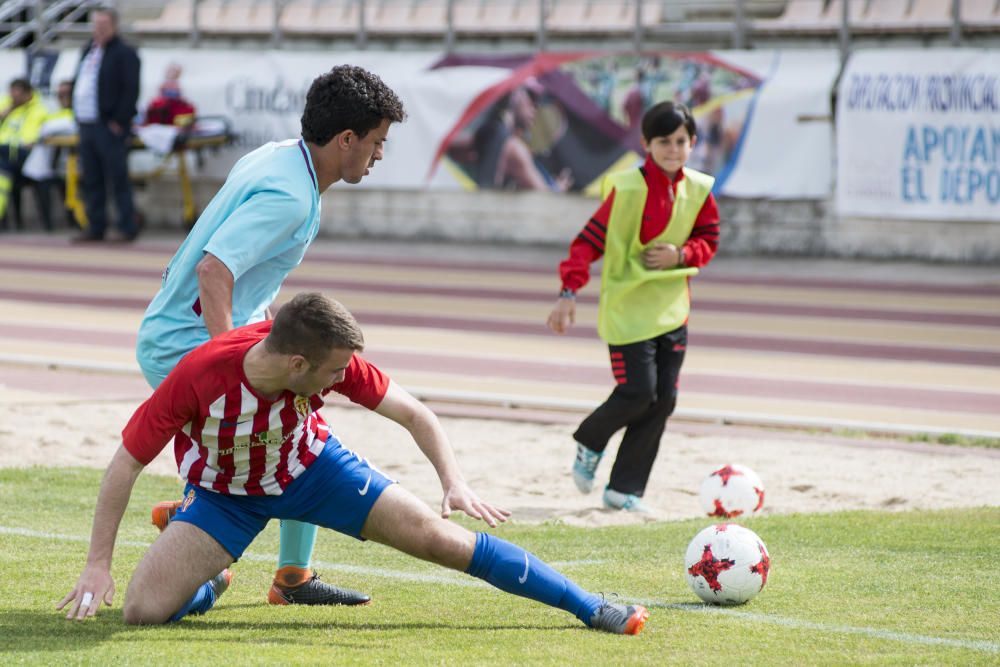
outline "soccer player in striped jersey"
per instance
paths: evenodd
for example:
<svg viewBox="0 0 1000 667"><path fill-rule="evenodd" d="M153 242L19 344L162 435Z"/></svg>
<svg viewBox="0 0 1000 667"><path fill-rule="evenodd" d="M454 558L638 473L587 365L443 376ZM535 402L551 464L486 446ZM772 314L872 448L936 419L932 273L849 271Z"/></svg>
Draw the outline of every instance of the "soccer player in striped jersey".
<svg viewBox="0 0 1000 667"><path fill-rule="evenodd" d="M437 416L357 354L363 349L363 334L348 310L319 294L299 294L279 311L274 320L248 325L219 336L187 355L132 417L123 431L123 441L108 467L98 497L87 563L76 584L57 607L69 607L67 618L84 619L95 614L103 601L111 605L114 589L110 566L117 530L139 473L172 439L179 472L187 481L184 500L170 523L138 564L126 593L123 617L128 624L160 624L207 611L214 605L220 583L205 580L235 562L271 518L305 520L354 537L382 543L416 557L468 573L503 590L569 611L589 627L617 634L638 634L649 616L644 607L613 602L584 590L527 551L485 532L473 533L446 518L457 509L494 527L510 513L479 498L466 484ZM318 412L332 390L406 427L439 476L444 494L440 516L377 469L368 460L341 445Z"/></svg>
<svg viewBox="0 0 1000 667"><path fill-rule="evenodd" d="M287 275L298 265L319 231L322 193L338 180L358 184L381 157L391 123L403 121L404 109L397 95L376 76L359 67L344 65L318 77L309 88L301 123L301 139L266 144L240 159L165 269L161 288L150 304L138 332L137 360L151 387L157 387L181 358L200 344L236 327L270 318L269 308ZM266 599L272 604L364 604L371 600L368 595L321 581L310 568L317 527L290 519L281 523L278 568ZM154 523L163 529L167 515L180 501L166 501L153 509Z"/></svg>

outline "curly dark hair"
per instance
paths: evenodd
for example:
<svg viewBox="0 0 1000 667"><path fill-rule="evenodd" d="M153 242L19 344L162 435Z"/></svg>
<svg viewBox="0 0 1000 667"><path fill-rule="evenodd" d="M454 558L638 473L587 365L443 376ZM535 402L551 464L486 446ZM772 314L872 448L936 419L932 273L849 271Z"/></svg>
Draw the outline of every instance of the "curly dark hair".
<svg viewBox="0 0 1000 667"><path fill-rule="evenodd" d="M376 75L360 67L341 64L313 81L307 94L305 107L301 120L302 136L306 141L324 146L336 135L349 128L362 138L370 131L376 128L385 120L400 122L406 117L403 106L396 94Z"/></svg>

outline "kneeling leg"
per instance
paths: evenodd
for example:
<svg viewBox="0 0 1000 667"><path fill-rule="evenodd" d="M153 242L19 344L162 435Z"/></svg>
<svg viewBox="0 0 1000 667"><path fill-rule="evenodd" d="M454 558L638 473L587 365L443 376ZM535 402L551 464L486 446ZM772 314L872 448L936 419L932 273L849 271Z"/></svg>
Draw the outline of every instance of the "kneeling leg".
<svg viewBox="0 0 1000 667"><path fill-rule="evenodd" d="M204 611L214 603L214 592L207 581L233 562L232 556L213 538L200 528L185 522L172 522L152 545L137 567L127 589L124 607L125 622L131 624L158 624L178 619L186 613Z"/></svg>

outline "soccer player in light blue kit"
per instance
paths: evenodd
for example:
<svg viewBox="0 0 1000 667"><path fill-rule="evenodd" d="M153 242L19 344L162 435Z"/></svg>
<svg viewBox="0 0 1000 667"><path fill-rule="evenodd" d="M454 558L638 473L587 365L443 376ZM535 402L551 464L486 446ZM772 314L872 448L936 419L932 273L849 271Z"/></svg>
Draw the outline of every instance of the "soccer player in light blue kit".
<svg viewBox="0 0 1000 667"><path fill-rule="evenodd" d="M239 326L271 318L268 310L287 275L301 262L320 226L321 194L335 182L358 183L382 156L390 124L404 120L404 109L396 94L377 77L360 67L342 65L314 80L307 94L300 139L266 144L240 159L164 271L161 288L148 307L138 333L137 360L149 384L155 389L187 353L210 339ZM318 579L309 567L317 530L313 525L292 521L281 521L278 571L267 596L270 604L365 604L371 600L366 594L333 586ZM166 501L153 508L153 522L162 530L181 501Z"/></svg>

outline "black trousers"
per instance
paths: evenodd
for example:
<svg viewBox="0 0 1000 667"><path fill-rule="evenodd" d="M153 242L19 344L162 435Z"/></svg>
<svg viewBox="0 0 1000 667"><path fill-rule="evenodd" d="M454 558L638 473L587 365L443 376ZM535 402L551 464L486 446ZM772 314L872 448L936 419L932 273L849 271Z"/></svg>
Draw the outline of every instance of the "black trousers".
<svg viewBox="0 0 1000 667"><path fill-rule="evenodd" d="M678 379L687 344L687 326L682 327L651 339L623 346L609 345L612 369L617 385L606 401L592 412L580 425L574 436L578 442L597 452L603 452L612 436L622 428L626 430L610 475L609 487L615 491L643 496L668 418L673 412L676 404Z"/></svg>
<svg viewBox="0 0 1000 667"><path fill-rule="evenodd" d="M129 180L127 158L129 135L115 135L104 122L79 124L79 156L82 173L83 195L88 223L87 234L95 238L103 238L107 229L106 204L108 185L113 191L117 212L117 225L123 236L133 238L137 233L131 184Z"/></svg>
<svg viewBox="0 0 1000 667"><path fill-rule="evenodd" d="M5 230L7 226L7 213L9 204L16 194L15 189L16 181L20 178L21 170L30 151L22 147L0 144L0 223ZM20 216L16 216L15 223L18 228L22 226Z"/></svg>

